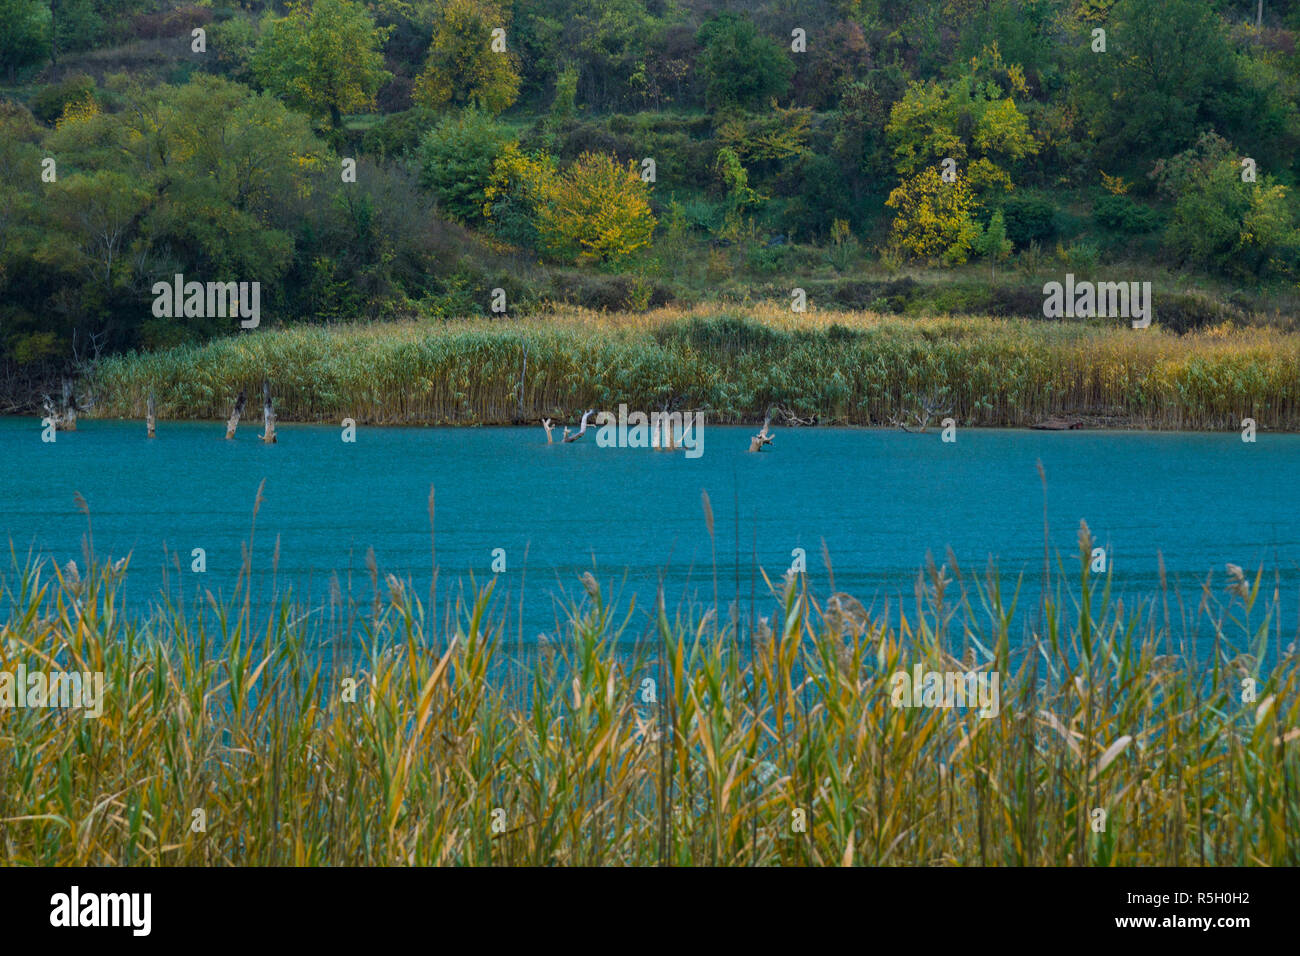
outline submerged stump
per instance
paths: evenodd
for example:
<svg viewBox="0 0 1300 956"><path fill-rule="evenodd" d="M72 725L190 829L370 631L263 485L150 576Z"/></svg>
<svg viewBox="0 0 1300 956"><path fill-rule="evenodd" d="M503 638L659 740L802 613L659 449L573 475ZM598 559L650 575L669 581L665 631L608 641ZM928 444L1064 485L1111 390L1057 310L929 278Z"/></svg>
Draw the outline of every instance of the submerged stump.
<svg viewBox="0 0 1300 956"><path fill-rule="evenodd" d="M243 413L246 402L246 394L244 390L241 390L237 398L231 415L227 423L226 438L228 440L233 439L240 419Z"/></svg>
<svg viewBox="0 0 1300 956"><path fill-rule="evenodd" d="M263 391L264 395L264 431L260 438L267 443L273 443L277 441L275 430L275 417L272 402L269 381L264 381Z"/></svg>
<svg viewBox="0 0 1300 956"><path fill-rule="evenodd" d="M60 420L55 427L60 430L73 431L77 430L77 411L75 399L73 395L73 388L71 380L64 378L62 385L62 397L63 409Z"/></svg>
<svg viewBox="0 0 1300 956"><path fill-rule="evenodd" d="M769 414L765 419L761 431L757 434L751 437L749 448L749 452L753 453L761 451L765 446L773 443L773 437L770 432L770 427L771 415Z"/></svg>

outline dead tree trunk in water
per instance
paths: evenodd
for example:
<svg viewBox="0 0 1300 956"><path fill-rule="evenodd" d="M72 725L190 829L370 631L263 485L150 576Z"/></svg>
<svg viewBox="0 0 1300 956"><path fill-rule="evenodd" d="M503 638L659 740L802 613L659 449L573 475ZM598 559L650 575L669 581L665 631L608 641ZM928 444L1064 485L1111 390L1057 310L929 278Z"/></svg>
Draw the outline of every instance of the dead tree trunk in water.
<svg viewBox="0 0 1300 956"><path fill-rule="evenodd" d="M762 450L765 445L773 444L773 437L770 433L769 429L771 418L770 412L766 417L760 433L752 436L749 448L749 452L758 452Z"/></svg>
<svg viewBox="0 0 1300 956"><path fill-rule="evenodd" d="M261 438L265 443L273 443L277 442L275 431L275 418L272 403L269 381L264 381L264 432Z"/></svg>
<svg viewBox="0 0 1300 956"><path fill-rule="evenodd" d="M246 394L244 390L241 390L238 396L230 418L227 423L226 438L228 440L233 439L240 419L243 413L246 402Z"/></svg>
<svg viewBox="0 0 1300 956"><path fill-rule="evenodd" d="M76 406L71 379L64 378L62 384L62 400L63 404L62 421L58 428L68 431L75 431L77 427L76 422Z"/></svg>
<svg viewBox="0 0 1300 956"><path fill-rule="evenodd" d="M147 437L151 439L155 438L155 395L151 392L148 398L146 423L147 427Z"/></svg>
<svg viewBox="0 0 1300 956"><path fill-rule="evenodd" d="M53 401L48 395L44 395L42 403L42 408L45 414L43 424L46 422L54 426L56 431L62 428L62 418Z"/></svg>
<svg viewBox="0 0 1300 956"><path fill-rule="evenodd" d="M670 451L677 450L677 437L674 433L672 421L669 412L669 407L666 403L656 423L652 415L651 432L651 446L653 450ZM685 434L686 423L689 413L683 413L683 438Z"/></svg>

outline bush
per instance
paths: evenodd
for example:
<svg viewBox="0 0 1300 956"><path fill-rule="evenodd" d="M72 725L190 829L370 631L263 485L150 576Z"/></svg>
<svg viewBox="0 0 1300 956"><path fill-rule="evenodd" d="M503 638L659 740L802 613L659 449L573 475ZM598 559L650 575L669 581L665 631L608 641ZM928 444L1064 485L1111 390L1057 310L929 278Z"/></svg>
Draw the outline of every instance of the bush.
<svg viewBox="0 0 1300 956"><path fill-rule="evenodd" d="M951 184L941 182L937 167L927 167L903 183L891 193L886 205L898 212L891 226L891 238L914 259L941 260L948 265L961 264L967 260L972 244L980 234L980 227L971 215L976 202L964 177Z"/></svg>
<svg viewBox="0 0 1300 956"><path fill-rule="evenodd" d="M644 307L657 308L669 304L673 299L671 292L667 287L659 283L649 283L648 296L644 281L632 276L595 276L579 274L555 274L551 284L551 294L554 299L591 309L605 311L637 311L635 299L641 297Z"/></svg>
<svg viewBox="0 0 1300 956"><path fill-rule="evenodd" d="M781 220L787 232L804 236L825 237L835 220L842 220L862 229L865 204L854 200L850 187L839 165L830 157L811 155L802 158L797 166L798 194L786 208Z"/></svg>
<svg viewBox="0 0 1300 956"><path fill-rule="evenodd" d="M488 201L487 189L491 185L494 165L513 141L510 131L486 113L472 109L458 115L448 117L424 135L419 148L420 184L434 193L443 211L455 219L467 223L480 223L486 218L484 206Z"/></svg>
<svg viewBox="0 0 1300 956"><path fill-rule="evenodd" d="M1241 325L1246 323L1247 317L1243 310L1199 292L1167 294L1160 297L1154 316L1155 321L1162 327L1180 334L1185 334L1203 328L1229 322Z"/></svg>
<svg viewBox="0 0 1300 956"><path fill-rule="evenodd" d="M987 314L998 317L1042 317L1043 297L1040 289L1035 286L1020 283L996 285L990 291Z"/></svg>
<svg viewBox="0 0 1300 956"><path fill-rule="evenodd" d="M1095 243L1080 239L1070 243L1068 247L1062 248L1058 246L1058 257L1064 266L1079 272L1086 274L1096 267L1101 257L1101 249Z"/></svg>
<svg viewBox="0 0 1300 956"><path fill-rule="evenodd" d="M1182 261L1242 278L1273 274L1294 275L1300 262L1300 229L1285 186L1266 173L1256 182L1243 182L1237 150L1227 141L1211 132L1202 135L1193 147L1155 166L1151 174L1162 192L1175 202L1164 236L1167 248Z"/></svg>
<svg viewBox="0 0 1300 956"><path fill-rule="evenodd" d="M754 244L746 251L746 267L755 274L772 274L787 268L790 249L787 245L769 246Z"/></svg>
<svg viewBox="0 0 1300 956"><path fill-rule="evenodd" d="M612 131L614 123L606 124L596 121L583 121L571 120L566 122L557 130L555 142L555 154L557 158L567 161L575 159L585 153L610 153L624 160L635 158L637 150L632 138Z"/></svg>
<svg viewBox="0 0 1300 956"><path fill-rule="evenodd" d="M558 124L554 130L553 149L555 157L568 162L587 152L611 153L621 160L652 158L656 161L657 188L692 190L708 179L717 145L711 134L711 125L700 122L699 118L657 117L653 114L615 114L603 122L596 120L581 121L570 119Z"/></svg>
<svg viewBox="0 0 1300 956"><path fill-rule="evenodd" d="M1007 236L1017 248L1024 248L1034 241L1044 244L1055 238L1058 232L1055 205L1042 197L1030 195L1017 195L1008 198L1001 204Z"/></svg>
<svg viewBox="0 0 1300 956"><path fill-rule="evenodd" d="M382 158L395 158L416 150L422 137L437 124L438 114L432 110L417 107L386 116L364 133L361 143L362 152Z"/></svg>
<svg viewBox="0 0 1300 956"><path fill-rule="evenodd" d="M698 232L711 236L720 230L724 221L725 210L720 204L704 198L696 198L689 197L679 200L683 216L690 228Z"/></svg>
<svg viewBox="0 0 1300 956"><path fill-rule="evenodd" d="M30 103L31 112L44 123L53 124L63 113L66 106L70 103L79 103L94 99L96 90L95 82L90 76L80 74L66 77L62 82L43 88L32 99Z"/></svg>
<svg viewBox="0 0 1300 956"><path fill-rule="evenodd" d="M1181 195L1175 205L1165 236L1166 246L1183 261L1231 275L1250 277L1271 274L1295 274L1300 256L1300 233L1285 195L1285 187L1266 176L1258 183L1241 183L1236 163L1226 161Z"/></svg>
<svg viewBox="0 0 1300 956"><path fill-rule="evenodd" d="M904 277L899 279L882 282L851 280L836 283L831 290L831 298L837 304L849 309L878 311L902 314L917 296L922 286L912 277Z"/></svg>
<svg viewBox="0 0 1300 956"><path fill-rule="evenodd" d="M1117 232L1133 235L1151 232L1159 226L1159 218L1156 212L1143 204L1137 203L1125 196L1106 193L1093 204L1093 218L1099 225Z"/></svg>

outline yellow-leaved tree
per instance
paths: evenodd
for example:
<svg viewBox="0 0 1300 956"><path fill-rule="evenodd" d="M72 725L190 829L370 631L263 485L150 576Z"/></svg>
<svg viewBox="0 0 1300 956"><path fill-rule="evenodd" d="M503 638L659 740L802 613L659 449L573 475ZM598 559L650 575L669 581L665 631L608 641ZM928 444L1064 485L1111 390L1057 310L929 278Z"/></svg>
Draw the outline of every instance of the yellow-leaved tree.
<svg viewBox="0 0 1300 956"><path fill-rule="evenodd" d="M425 66L415 82L411 97L417 105L435 109L476 105L491 114L499 113L514 103L518 96L520 81L517 56L509 48L506 32L510 16L490 0L444 0L434 30Z"/></svg>
<svg viewBox="0 0 1300 956"><path fill-rule="evenodd" d="M892 237L913 259L939 259L949 264L964 263L982 230L972 214L976 204L965 177L959 177L953 182L944 182L937 167L926 167L892 191L885 204L898 212L892 224Z"/></svg>
<svg viewBox="0 0 1300 956"><path fill-rule="evenodd" d="M969 73L943 85L935 81L913 82L891 109L886 131L894 156L895 167L901 176L913 176L920 168L952 159L980 199L1013 190L1012 172L1031 156L1039 153L1040 145L1013 99L1017 95L1028 95L1023 71L1018 65L1005 63L995 43L971 61Z"/></svg>
<svg viewBox="0 0 1300 956"><path fill-rule="evenodd" d="M551 163L511 154L499 161L491 200L507 192L524 199L531 210L539 244L551 255L559 259L618 264L650 244L656 222L649 203L649 188L636 171L634 161L623 167L609 154L586 152L561 173Z"/></svg>

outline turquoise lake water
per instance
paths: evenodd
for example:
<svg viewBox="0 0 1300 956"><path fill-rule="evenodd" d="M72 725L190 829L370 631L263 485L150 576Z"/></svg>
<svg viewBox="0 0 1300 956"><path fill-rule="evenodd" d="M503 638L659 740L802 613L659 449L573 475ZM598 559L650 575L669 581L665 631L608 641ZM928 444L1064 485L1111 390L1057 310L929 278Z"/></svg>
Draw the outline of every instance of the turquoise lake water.
<svg viewBox="0 0 1300 956"><path fill-rule="evenodd" d="M1300 435L1262 435L1251 445L1235 434L959 430L957 443L889 430L777 428L775 445L759 455L746 452L752 428L706 426L703 456L597 447L592 434L578 443L547 445L542 428L359 428L355 444L343 443L339 427L281 425L276 446L258 442L259 423L245 422L236 441L225 441L223 423L161 423L152 442L140 422L82 420L79 430L44 444L36 418L0 418L0 532L22 558L29 550L80 563L86 520L73 499L79 492L89 504L97 553L133 557L127 599L153 599L163 587L164 546L181 555L185 591L232 592L259 482L266 481L254 552L255 568L268 572L279 536L279 580L309 604L326 603L331 572L352 573L352 592L368 604L367 548L373 547L381 573L412 578L423 596L430 576L429 488L436 485L436 546L442 584L490 578L494 549L504 549L507 569L496 584L517 609L520 584L525 584L525 637L554 628L553 592L581 595L580 574L593 569L605 588L648 609L662 575L670 607L690 595L712 605L714 558L700 500L706 490L713 504L720 597L724 606L738 594L747 613L754 561L775 578L790 564L792 549L805 548L811 589L829 593L821 542L830 554L836 587L870 607L913 605L916 575L930 551L941 564L950 546L967 575L981 575L992 556L1009 589L1023 573L1021 608L1035 608L1043 556L1043 497L1036 461L1045 467L1051 544L1074 574L1078 522L1084 518L1112 564L1115 591L1130 601L1156 593L1159 554L1171 580L1193 608L1210 571L1216 597L1224 598L1225 563L1266 570L1267 590L1281 583L1283 644L1295 635L1300 574ZM206 549L207 574L189 573L191 549ZM632 628L645 630L639 611Z"/></svg>

